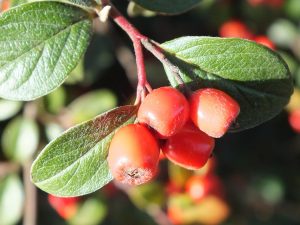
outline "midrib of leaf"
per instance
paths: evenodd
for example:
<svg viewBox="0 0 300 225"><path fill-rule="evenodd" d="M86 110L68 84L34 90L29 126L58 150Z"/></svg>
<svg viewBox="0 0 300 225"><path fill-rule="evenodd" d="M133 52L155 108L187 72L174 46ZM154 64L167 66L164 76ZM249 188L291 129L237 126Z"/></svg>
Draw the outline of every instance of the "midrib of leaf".
<svg viewBox="0 0 300 225"><path fill-rule="evenodd" d="M275 93L269 93L264 90L263 92L238 83L233 80L223 78L223 77L212 72L201 68L196 64L187 60L192 58L182 57L179 55L178 54L182 51L176 52L177 53L167 50L169 54L192 66L193 67L188 69L192 70L192 68L196 68L198 70L202 71L202 74L205 75L201 78L206 79L208 79L208 74L213 77L219 80L221 80L238 88L239 88L239 91L244 90L250 92L248 93L253 93L257 95L264 96L274 97L282 99L286 99L283 96L274 94ZM253 55L259 55L254 53L253 53ZM260 81L258 80L252 80L255 81Z"/></svg>
<svg viewBox="0 0 300 225"><path fill-rule="evenodd" d="M249 55L262 56L267 59L269 60L271 59L264 56L266 55L262 54L253 52L241 53L243 52L237 53L229 53L223 52L225 53L212 54L204 56L203 55L196 58L194 57L181 56L181 53L189 49L186 49L176 52L173 52L168 49L167 52L172 54L175 57L187 63L196 67L202 71L206 73L209 73L214 74L214 72L210 71L206 68L205 70L199 67L200 66L194 63L195 62L191 62L187 59L195 59L199 61L199 59L212 58L210 57L222 56L218 58L226 58L229 56L234 55L232 56L241 55ZM232 68L232 70L255 70L259 69L258 67L254 68L250 67L245 67L241 68ZM230 69L225 70L225 69L220 70L223 72L226 71L230 71ZM190 47L189 50L195 47L199 48L199 45L197 46ZM268 68L275 68L272 70L276 71L275 66L273 67L268 66L270 67ZM272 61L276 62L277 61L272 59ZM254 81L256 80L251 80Z"/></svg>

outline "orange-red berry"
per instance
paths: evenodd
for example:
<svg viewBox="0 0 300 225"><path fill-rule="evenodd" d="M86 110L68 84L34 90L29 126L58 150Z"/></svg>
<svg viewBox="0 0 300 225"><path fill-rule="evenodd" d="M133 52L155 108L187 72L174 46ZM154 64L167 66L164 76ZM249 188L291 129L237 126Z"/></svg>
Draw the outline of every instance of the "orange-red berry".
<svg viewBox="0 0 300 225"><path fill-rule="evenodd" d="M254 39L253 40L258 43L263 45L271 49L275 50L275 46L273 42L266 36L265 35L262 35L254 37Z"/></svg>
<svg viewBox="0 0 300 225"><path fill-rule="evenodd" d="M151 93L146 96L139 109L137 118L140 123L148 124L152 128L157 131L160 137L169 137L177 133L184 125L187 121L189 117L189 106L188 102L185 97L181 92L174 88L170 87L162 87L152 91Z"/></svg>
<svg viewBox="0 0 300 225"><path fill-rule="evenodd" d="M147 127L143 125L139 124L130 124L119 129L115 134L111 142L109 150L108 158L107 158L110 170L114 178L118 181L126 184L133 185L139 185L145 183L149 181L155 176L157 169L159 158L159 149L157 141Z"/></svg>
<svg viewBox="0 0 300 225"><path fill-rule="evenodd" d="M219 35L222 37L232 37L248 39L252 39L253 35L248 27L242 22L238 20L230 20L221 25L219 32Z"/></svg>
<svg viewBox="0 0 300 225"><path fill-rule="evenodd" d="M203 88L205 89L200 89L193 93L190 98L190 116L195 125L201 130L207 134L212 137L219 138L225 134L232 123L236 118L240 112L240 108L238 103L230 96L224 92L220 90L212 88Z"/></svg>
<svg viewBox="0 0 300 225"><path fill-rule="evenodd" d="M295 109L297 110L294 110L290 112L288 120L290 125L295 132L300 133L300 109Z"/></svg>
<svg viewBox="0 0 300 225"><path fill-rule="evenodd" d="M182 130L173 136L168 139L162 148L163 152L168 159L174 163L183 167L187 169L198 169L204 166L211 154L214 147L215 143L214 139L198 129L191 123L187 123Z"/></svg>
<svg viewBox="0 0 300 225"><path fill-rule="evenodd" d="M61 217L65 219L69 219L73 217L76 213L77 212L79 199L78 197L69 197L67 198L63 197L59 197L49 194L48 197L48 201L50 204Z"/></svg>

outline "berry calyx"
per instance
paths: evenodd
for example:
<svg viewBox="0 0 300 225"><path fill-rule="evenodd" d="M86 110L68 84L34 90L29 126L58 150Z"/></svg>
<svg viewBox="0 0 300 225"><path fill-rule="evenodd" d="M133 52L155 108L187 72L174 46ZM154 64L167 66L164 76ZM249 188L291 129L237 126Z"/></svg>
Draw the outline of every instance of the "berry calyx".
<svg viewBox="0 0 300 225"><path fill-rule="evenodd" d="M169 137L177 133L184 125L187 121L189 117L189 106L188 102L185 97L181 92L174 88L170 87L163 87L156 89L146 96L139 109L137 118L140 123L146 124L153 128L162 137Z"/></svg>
<svg viewBox="0 0 300 225"><path fill-rule="evenodd" d="M191 123L187 123L182 130L173 136L169 138L163 146L162 150L165 155L169 160L178 165L187 169L192 169L194 170L203 167L209 158L215 145L214 139L198 129Z"/></svg>
<svg viewBox="0 0 300 225"><path fill-rule="evenodd" d="M224 92L220 90L212 88L203 88L205 89L200 89L193 93L190 98L190 116L195 125L201 130L210 136L216 138L223 136L227 131L232 123L236 118L240 112L240 108L238 103L230 96Z"/></svg>
<svg viewBox="0 0 300 225"><path fill-rule="evenodd" d="M221 25L219 32L219 35L222 37L234 37L239 38L252 39L253 35L248 27L242 22L238 20L229 20Z"/></svg>
<svg viewBox="0 0 300 225"><path fill-rule="evenodd" d="M145 183L149 181L155 176L157 169L159 158L159 149L157 141L147 127L143 125L139 124L130 124L119 129L115 134L110 144L108 158L107 158L110 170L114 178L118 181L125 184L134 185L139 185Z"/></svg>
<svg viewBox="0 0 300 225"><path fill-rule="evenodd" d="M49 194L48 197L48 201L49 203L62 218L66 219L66 220L71 218L76 214L78 207L79 198L77 197L69 197L67 198L63 197L59 197Z"/></svg>

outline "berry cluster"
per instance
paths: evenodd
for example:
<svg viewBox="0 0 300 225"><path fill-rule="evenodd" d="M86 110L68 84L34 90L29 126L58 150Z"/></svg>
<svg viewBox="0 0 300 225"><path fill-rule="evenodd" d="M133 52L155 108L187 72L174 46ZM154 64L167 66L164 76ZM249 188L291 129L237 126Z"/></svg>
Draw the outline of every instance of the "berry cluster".
<svg viewBox="0 0 300 225"><path fill-rule="evenodd" d="M216 174L215 176L215 170L216 162L214 158L211 158L203 168L194 172L189 176L187 178L183 185L171 183L167 185L168 189L167 191L169 198L167 208L167 214L172 224L192 224L196 223L216 225L221 223L228 217L230 210L225 198L225 194L222 182ZM181 198L184 198L184 204L175 200ZM214 213L209 212L212 209ZM171 185L173 189L169 189Z"/></svg>
<svg viewBox="0 0 300 225"><path fill-rule="evenodd" d="M137 118L139 123L125 126L119 129L115 134L110 145L108 157L108 162L110 170L115 179L125 184L136 185L142 184L149 181L155 176L161 150L170 161L187 169L198 169L204 166L213 151L215 143L214 138L218 138L224 135L239 113L240 109L239 105L234 99L224 92L213 88L206 88L198 90L191 94L188 100L181 92L174 88L170 87L162 87L154 90L146 96L139 108Z"/></svg>

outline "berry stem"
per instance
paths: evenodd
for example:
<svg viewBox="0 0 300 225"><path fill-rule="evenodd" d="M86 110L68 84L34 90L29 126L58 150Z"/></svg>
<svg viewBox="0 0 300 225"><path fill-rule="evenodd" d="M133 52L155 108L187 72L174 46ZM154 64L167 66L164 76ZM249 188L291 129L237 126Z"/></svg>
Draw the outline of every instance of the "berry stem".
<svg viewBox="0 0 300 225"><path fill-rule="evenodd" d="M148 38L141 40L141 41L144 47L156 57L161 63L165 65L170 69L179 85L182 86L184 85L184 82L181 77L179 71L178 67L168 60L163 52L163 49L160 48L159 44Z"/></svg>
<svg viewBox="0 0 300 225"><path fill-rule="evenodd" d="M109 16L117 25L127 33L131 40L132 40L136 59L138 80L137 91L137 95L136 99L135 104L139 104L143 100L147 93L145 92L151 92L152 89L146 78L146 72L144 60L143 50L142 45L157 58L160 62L168 67L171 71L180 87L184 87L184 83L179 73L178 67L173 64L168 60L163 52L163 49L160 48L158 43L155 42L139 32L139 30L132 25L119 11L109 0L101 0L102 4L102 7L108 6L112 7L110 9ZM97 11L98 15L100 13Z"/></svg>

